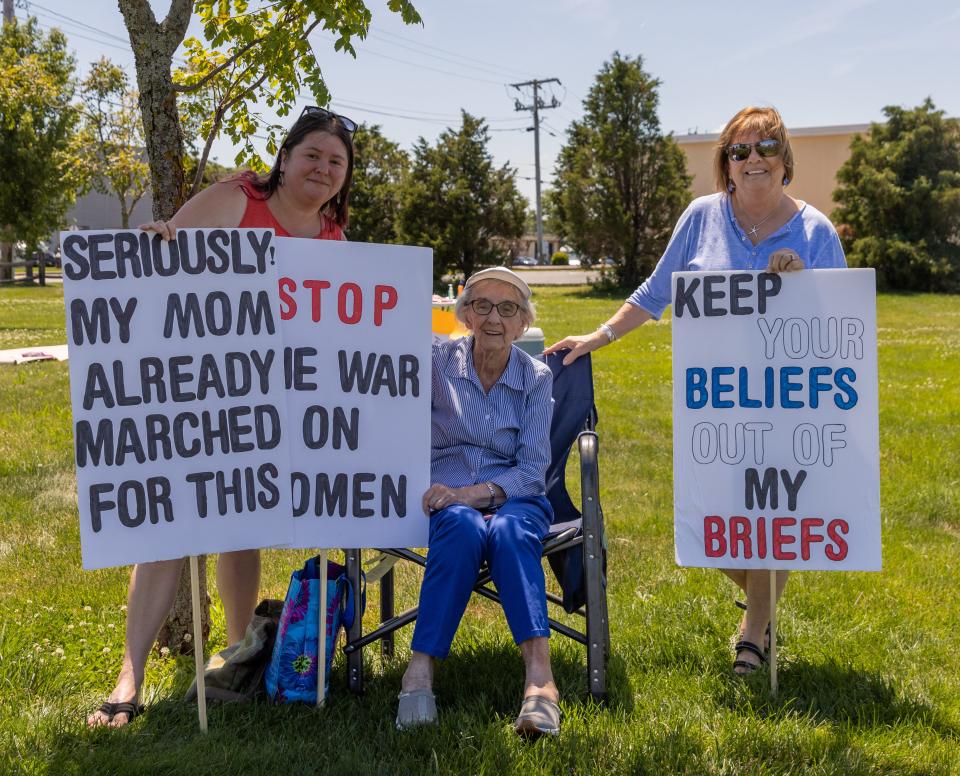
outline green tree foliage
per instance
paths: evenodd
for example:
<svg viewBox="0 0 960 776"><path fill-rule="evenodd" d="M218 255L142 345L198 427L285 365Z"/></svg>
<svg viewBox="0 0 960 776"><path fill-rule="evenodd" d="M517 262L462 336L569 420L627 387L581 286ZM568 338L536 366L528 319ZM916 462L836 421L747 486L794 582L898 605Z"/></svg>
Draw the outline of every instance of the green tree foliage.
<svg viewBox="0 0 960 776"><path fill-rule="evenodd" d="M200 176L199 189L203 189L210 185L239 173L241 169L220 164L213 160L207 159ZM199 156L190 153L184 160L186 177L189 181L194 179L199 168Z"/></svg>
<svg viewBox="0 0 960 776"><path fill-rule="evenodd" d="M926 291L960 291L960 121L947 118L929 99L913 110L895 106L884 107L887 123L873 123L866 136L856 136L851 143L851 155L836 175L840 185L833 195L839 206L833 211L850 265L876 268L880 288Z"/></svg>
<svg viewBox="0 0 960 776"><path fill-rule="evenodd" d="M667 244L676 220L690 200L684 153L673 139L662 135L657 114L659 82L644 71L641 56L634 59L614 53L612 60L603 65L583 104L584 118L571 124L555 170L554 187L548 194L549 226L577 252L595 260L610 254L618 260L618 279L623 285L635 286L651 272Z"/></svg>
<svg viewBox="0 0 960 776"><path fill-rule="evenodd" d="M135 206L150 189L149 169L145 157L142 124L138 107L138 94L129 88L127 77L121 68L105 57L93 63L87 76L81 84L83 127L82 143L90 150L87 158L91 166L91 185L100 193L116 197L120 205L122 228L129 228L129 218Z"/></svg>
<svg viewBox="0 0 960 776"><path fill-rule="evenodd" d="M354 136L355 164L350 195L350 222L348 232L349 239L362 242L395 243L398 239L397 223L399 215L402 188L409 169L409 158L399 145L385 137L378 125L360 126Z"/></svg>
<svg viewBox="0 0 960 776"><path fill-rule="evenodd" d="M69 54L65 37L57 29L44 36L33 18L24 23L15 21L4 24L0 36L0 170L0 241L9 245L17 241L27 242L28 250L60 226L83 176L83 165L76 146L77 112L72 104L74 92L72 77L75 61ZM9 249L4 249L4 260L9 260Z"/></svg>
<svg viewBox="0 0 960 776"><path fill-rule="evenodd" d="M522 236L527 209L526 202L515 186L515 170L506 165L496 169L488 149L489 131L484 121L463 111L461 128L444 130L433 147L421 137L414 148L411 170L403 190L399 223L401 240L407 243L429 246L434 249L434 283L439 286L441 276L450 269L469 277L479 266L502 263L507 256L502 241Z"/></svg>
<svg viewBox="0 0 960 776"><path fill-rule="evenodd" d="M277 0L253 5L243 0L171 0L166 18L157 22L150 0L118 0L134 53L154 199L154 216L167 219L202 184L204 167L213 141L222 131L242 148L234 162L262 168L264 164L251 141L255 134L268 136L268 153L274 154L286 127L264 124L252 107L261 102L285 117L293 110L301 90L309 90L318 106L327 104L329 97L309 36L317 29L334 38L334 49L356 55L352 41L367 35L372 16L364 0ZM181 111L198 127L202 141L194 179L187 185L184 170L184 137ZM422 21L410 0L387 0L387 7L410 25ZM172 60L182 43L186 48L186 65L174 74ZM202 36L183 40L195 13Z"/></svg>

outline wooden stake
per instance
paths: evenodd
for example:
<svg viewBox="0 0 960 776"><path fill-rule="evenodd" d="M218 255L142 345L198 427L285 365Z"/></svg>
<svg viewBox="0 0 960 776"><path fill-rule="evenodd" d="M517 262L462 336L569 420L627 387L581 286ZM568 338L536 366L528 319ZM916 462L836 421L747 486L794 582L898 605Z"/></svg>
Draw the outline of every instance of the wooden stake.
<svg viewBox="0 0 960 776"><path fill-rule="evenodd" d="M770 655L769 657L770 667L771 694L776 697L778 690L777 659L777 570L770 570Z"/></svg>
<svg viewBox="0 0 960 776"><path fill-rule="evenodd" d="M199 584L198 556L190 556L189 561L190 567L192 602L195 663L199 723L202 732L206 733L208 729L205 690L204 663L204 651L201 616Z"/></svg>
<svg viewBox="0 0 960 776"><path fill-rule="evenodd" d="M320 588L318 638L317 693L317 706L322 707L325 703L325 688L326 640L327 579L327 561L328 551L324 548L319 554L320 571L319 584Z"/></svg>

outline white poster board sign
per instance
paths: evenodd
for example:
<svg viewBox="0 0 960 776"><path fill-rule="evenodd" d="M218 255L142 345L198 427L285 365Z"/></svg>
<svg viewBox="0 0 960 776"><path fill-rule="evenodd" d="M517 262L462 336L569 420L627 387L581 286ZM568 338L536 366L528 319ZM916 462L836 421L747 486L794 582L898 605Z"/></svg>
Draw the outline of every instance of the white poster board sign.
<svg viewBox="0 0 960 776"><path fill-rule="evenodd" d="M676 563L685 566L755 569L880 570L881 546L875 284L873 269L805 271L776 275L753 272L682 272L673 274L674 476Z"/></svg>
<svg viewBox="0 0 960 776"><path fill-rule="evenodd" d="M278 238L281 314L286 367L295 547L406 547L427 545L429 519L422 511L421 498L430 485L431 312L432 250L416 247Z"/></svg>
<svg viewBox="0 0 960 776"><path fill-rule="evenodd" d="M140 231L62 232L61 239L83 566L88 569L290 543L292 537L286 407L273 232L268 230L180 230L174 242Z"/></svg>

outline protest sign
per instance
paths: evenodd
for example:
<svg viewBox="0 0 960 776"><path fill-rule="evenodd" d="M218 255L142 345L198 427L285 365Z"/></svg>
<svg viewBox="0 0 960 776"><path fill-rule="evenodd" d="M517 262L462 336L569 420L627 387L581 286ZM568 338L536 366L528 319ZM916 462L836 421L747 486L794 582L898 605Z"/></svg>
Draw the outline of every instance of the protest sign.
<svg viewBox="0 0 960 776"><path fill-rule="evenodd" d="M292 465L292 501L295 547L402 547L427 545L429 523L420 502L430 483L431 311L432 251L415 247L278 238L279 286Z"/></svg>
<svg viewBox="0 0 960 776"><path fill-rule="evenodd" d="M287 429L282 345L277 304L277 274L273 231L244 229L179 230L176 239L167 243L155 234L137 231L63 232L61 238L83 564L86 569L176 558L188 555L287 544L292 538Z"/></svg>
<svg viewBox="0 0 960 776"><path fill-rule="evenodd" d="M880 570L881 560L875 289L874 270L817 270L777 275L753 272L682 272L673 274L673 323L675 545L677 563L686 566L755 569Z"/></svg>

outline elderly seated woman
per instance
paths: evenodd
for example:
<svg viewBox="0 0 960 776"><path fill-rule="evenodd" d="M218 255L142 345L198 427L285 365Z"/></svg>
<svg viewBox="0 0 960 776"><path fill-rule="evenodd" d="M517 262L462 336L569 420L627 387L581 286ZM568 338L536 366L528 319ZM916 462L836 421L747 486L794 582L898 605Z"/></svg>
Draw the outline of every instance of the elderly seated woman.
<svg viewBox="0 0 960 776"><path fill-rule="evenodd" d="M419 603L419 615L412 643L412 658L403 676L396 723L400 729L436 721L437 710L432 688L434 661L446 657L484 560L499 592L509 627L522 655L526 671L523 703L515 727L523 735L558 734L559 726L558 692L551 672L544 574L541 563L541 543L552 521L554 512L545 496L545 474L550 458L549 436L552 412L552 377L549 368L512 345L535 319L530 289L521 277L506 268L491 268L470 276L457 303L456 314L471 333L468 337L434 345L432 364L432 484L423 497L424 512L430 515L429 550Z"/></svg>

